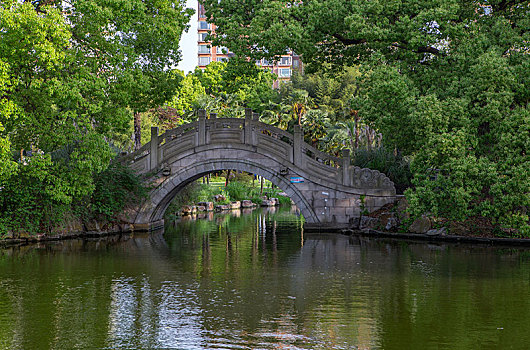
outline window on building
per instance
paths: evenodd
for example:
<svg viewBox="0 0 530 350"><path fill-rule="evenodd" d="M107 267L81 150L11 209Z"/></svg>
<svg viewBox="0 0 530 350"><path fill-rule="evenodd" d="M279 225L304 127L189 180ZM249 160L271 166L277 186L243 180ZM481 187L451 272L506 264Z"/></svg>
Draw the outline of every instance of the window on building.
<svg viewBox="0 0 530 350"><path fill-rule="evenodd" d="M205 30L210 29L210 24L208 22L204 21L199 21L198 24L198 29L201 30Z"/></svg>
<svg viewBox="0 0 530 350"><path fill-rule="evenodd" d="M294 59L293 62L293 68L298 68L299 66L299 61L298 59Z"/></svg>
<svg viewBox="0 0 530 350"><path fill-rule="evenodd" d="M263 59L263 65L266 66L272 65L272 63L266 59Z"/></svg>
<svg viewBox="0 0 530 350"><path fill-rule="evenodd" d="M291 65L291 58L289 57L281 57L279 64L280 65Z"/></svg>
<svg viewBox="0 0 530 350"><path fill-rule="evenodd" d="M220 62L226 62L230 59L227 57L217 57L217 61Z"/></svg>
<svg viewBox="0 0 530 350"><path fill-rule="evenodd" d="M198 48L198 53L201 54L209 54L210 52L210 47L207 45L199 45Z"/></svg>
<svg viewBox="0 0 530 350"><path fill-rule="evenodd" d="M204 18L205 18L205 9L203 5L199 3L198 8L199 17Z"/></svg>
<svg viewBox="0 0 530 350"><path fill-rule="evenodd" d="M199 57L199 66L205 66L209 64L210 62L210 57Z"/></svg>
<svg viewBox="0 0 530 350"><path fill-rule="evenodd" d="M290 77L291 75L291 69L289 68L280 68L278 71L279 78L280 77Z"/></svg>
<svg viewBox="0 0 530 350"><path fill-rule="evenodd" d="M206 40L206 36L207 38L208 33L199 33L198 36L199 39L197 39L201 42L205 42Z"/></svg>

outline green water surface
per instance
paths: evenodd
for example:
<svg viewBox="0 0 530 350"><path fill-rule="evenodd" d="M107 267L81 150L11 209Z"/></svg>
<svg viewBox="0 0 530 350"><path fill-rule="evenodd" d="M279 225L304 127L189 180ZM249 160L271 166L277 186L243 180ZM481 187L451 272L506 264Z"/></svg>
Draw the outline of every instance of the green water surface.
<svg viewBox="0 0 530 350"><path fill-rule="evenodd" d="M0 349L402 349L530 349L530 250L473 245L435 244L343 236L336 234L305 234L294 210L284 208L206 216L201 219L190 218L177 224L169 223L164 232L89 240L68 241L19 247L0 250Z"/></svg>

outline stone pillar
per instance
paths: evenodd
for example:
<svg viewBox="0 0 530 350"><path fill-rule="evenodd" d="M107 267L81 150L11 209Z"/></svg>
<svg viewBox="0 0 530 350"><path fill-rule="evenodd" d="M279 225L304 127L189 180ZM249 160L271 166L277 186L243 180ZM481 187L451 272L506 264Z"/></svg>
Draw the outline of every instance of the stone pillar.
<svg viewBox="0 0 530 350"><path fill-rule="evenodd" d="M350 159L350 150L348 149L343 149L342 152L342 184L345 186L351 186L351 181L350 164L351 160Z"/></svg>
<svg viewBox="0 0 530 350"><path fill-rule="evenodd" d="M248 145L252 145L253 144L252 123L252 118L253 114L252 109L246 107L245 111L244 132L244 143Z"/></svg>
<svg viewBox="0 0 530 350"><path fill-rule="evenodd" d="M210 144L211 142L211 130L214 129L215 129L215 121L217 118L217 113L210 113L209 118L210 121L206 123L208 123L208 124L206 128L206 136L205 140L206 144Z"/></svg>
<svg viewBox="0 0 530 350"><path fill-rule="evenodd" d="M259 131L258 122L259 124L259 113L254 112L252 115L252 120L254 124L253 125L257 127L255 129L253 126L252 139L252 144L255 146L257 146L259 142L259 136L258 134L262 131Z"/></svg>
<svg viewBox="0 0 530 350"><path fill-rule="evenodd" d="M206 142L206 111L202 109L198 111L198 129L197 146L204 145Z"/></svg>
<svg viewBox="0 0 530 350"><path fill-rule="evenodd" d="M150 160L149 169L152 170L156 169L158 166L158 150L159 136L158 138L159 128L157 127L151 127L151 131L150 152Z"/></svg>
<svg viewBox="0 0 530 350"><path fill-rule="evenodd" d="M303 167L302 147L303 139L303 135L302 130L300 125L295 125L294 127L293 144L293 162L296 166Z"/></svg>

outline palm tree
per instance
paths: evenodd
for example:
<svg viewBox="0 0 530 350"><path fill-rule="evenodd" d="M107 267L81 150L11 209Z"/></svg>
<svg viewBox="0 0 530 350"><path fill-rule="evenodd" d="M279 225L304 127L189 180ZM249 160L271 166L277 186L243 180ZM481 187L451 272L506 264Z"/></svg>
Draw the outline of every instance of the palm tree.
<svg viewBox="0 0 530 350"><path fill-rule="evenodd" d="M382 143L382 135L369 126L365 125L357 126L355 120L340 121L332 125L328 124L328 133L324 140L327 148L331 151L336 149L340 145L349 147L352 150L357 150L364 147L369 150L381 147Z"/></svg>
<svg viewBox="0 0 530 350"><path fill-rule="evenodd" d="M269 100L267 104L262 105L263 111L260 119L264 122L282 129L286 130L290 121L291 117L290 113L291 109L290 105L281 102L277 103Z"/></svg>
<svg viewBox="0 0 530 350"><path fill-rule="evenodd" d="M338 145L349 147L352 151L358 148L356 144L356 137L357 131L356 124L354 120L345 120L347 121L342 121L331 124L328 123L328 133L324 140L326 145L327 145L328 151L335 151Z"/></svg>
<svg viewBox="0 0 530 350"><path fill-rule="evenodd" d="M305 114L312 103L312 101L307 91L302 89L295 89L289 94L289 99L292 106L292 110L293 114L297 121L300 126L302 125L302 116Z"/></svg>
<svg viewBox="0 0 530 350"><path fill-rule="evenodd" d="M310 138L311 144L316 148L318 144L318 141L322 140L325 136L327 132L328 125L330 124L330 118L328 117L328 113L319 109L309 109L302 118L302 125L304 132L305 136Z"/></svg>

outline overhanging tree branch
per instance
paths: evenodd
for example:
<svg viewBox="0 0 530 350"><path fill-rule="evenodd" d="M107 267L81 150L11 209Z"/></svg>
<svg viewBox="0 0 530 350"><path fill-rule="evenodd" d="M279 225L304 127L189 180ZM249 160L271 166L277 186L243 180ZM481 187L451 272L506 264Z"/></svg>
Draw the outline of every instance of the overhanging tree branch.
<svg viewBox="0 0 530 350"><path fill-rule="evenodd" d="M340 34L339 33L335 33L331 35L345 45L356 45L365 43L368 41L365 39L352 39L346 38Z"/></svg>

